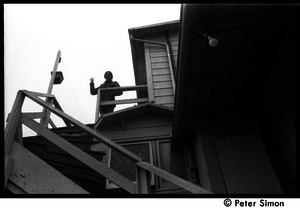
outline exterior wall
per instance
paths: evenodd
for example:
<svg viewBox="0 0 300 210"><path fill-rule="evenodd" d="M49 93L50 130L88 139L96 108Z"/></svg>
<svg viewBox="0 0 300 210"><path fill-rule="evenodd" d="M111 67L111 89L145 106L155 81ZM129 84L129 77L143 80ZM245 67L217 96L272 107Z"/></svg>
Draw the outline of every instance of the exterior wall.
<svg viewBox="0 0 300 210"><path fill-rule="evenodd" d="M282 193L282 190L265 149L263 143L255 125L251 122L240 116L226 115L216 115L219 117L210 116L202 117L202 120L198 122L196 129L197 134L195 138L194 147L194 156L198 174L198 178L200 185L216 193L246 194L244 193L261 194Z"/></svg>
<svg viewBox="0 0 300 210"><path fill-rule="evenodd" d="M215 143L218 155L227 190L229 194L267 194L282 193L280 185L277 179L258 132L252 132L217 140Z"/></svg>
<svg viewBox="0 0 300 210"><path fill-rule="evenodd" d="M114 122L104 127L96 130L118 144L128 149L132 145L149 145L151 156L151 163L182 178L187 179L187 176L183 151L175 152L171 150L172 120L171 115L151 113L146 113L141 116L131 119L124 119L122 123L118 122ZM179 189L178 187L161 179L160 177L153 176L152 189L155 193L167 193L169 192L164 190L170 190ZM108 147L100 143L91 147L91 150L106 152L107 154L103 159L102 163L110 165L112 151ZM107 188L117 187L109 183Z"/></svg>
<svg viewBox="0 0 300 210"><path fill-rule="evenodd" d="M262 136L263 140L270 143L265 144L267 150L271 158L271 161L283 189L284 193L296 193L296 131L296 111L289 119L282 120L278 123L274 123L275 119L270 122L265 122L262 126Z"/></svg>
<svg viewBox="0 0 300 210"><path fill-rule="evenodd" d="M168 57L166 48L163 46L152 44L145 43L145 53L146 69L150 94L149 95L151 101L151 95L153 101L158 104L170 107L174 107L174 88L172 84L172 79ZM172 32L151 37L147 37L147 40L155 41L159 42L168 43L170 51L171 58L171 62L173 65L173 75L175 75L175 71L177 67L177 62L178 40L178 33Z"/></svg>

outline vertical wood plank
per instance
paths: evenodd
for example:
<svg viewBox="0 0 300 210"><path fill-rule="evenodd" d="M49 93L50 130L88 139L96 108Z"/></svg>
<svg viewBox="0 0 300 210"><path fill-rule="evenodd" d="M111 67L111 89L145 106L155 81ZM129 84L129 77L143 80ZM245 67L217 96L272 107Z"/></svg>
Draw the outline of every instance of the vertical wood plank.
<svg viewBox="0 0 300 210"><path fill-rule="evenodd" d="M6 188L7 183L10 176L13 165L13 161L9 156L5 156L5 179L4 188Z"/></svg>
<svg viewBox="0 0 300 210"><path fill-rule="evenodd" d="M140 194L150 194L151 192L151 183L150 185L151 176L150 172L138 166L136 166L136 170L137 184L137 193Z"/></svg>
<svg viewBox="0 0 300 210"><path fill-rule="evenodd" d="M148 43L144 43L145 58L146 68L147 81L148 87L148 93L149 101L151 102L155 101L154 96L153 83L152 79L151 62L150 58L149 45Z"/></svg>
<svg viewBox="0 0 300 210"><path fill-rule="evenodd" d="M23 145L23 134L22 123L19 123L17 129L16 136L15 140L16 139L19 144Z"/></svg>
<svg viewBox="0 0 300 210"><path fill-rule="evenodd" d="M50 117L51 112L49 110L45 110L45 117L41 119L41 123L44 127L48 127L48 125ZM47 98L46 101L49 105L52 105L53 103L53 98Z"/></svg>
<svg viewBox="0 0 300 210"><path fill-rule="evenodd" d="M10 151L11 146L14 138L16 134L17 128L19 124L19 120L21 115L21 110L25 97L25 96L22 91L18 91L15 101L6 126L5 133L5 155L8 155Z"/></svg>
<svg viewBox="0 0 300 210"><path fill-rule="evenodd" d="M95 115L95 123L96 123L99 117L99 113L100 99L100 89L98 89L97 96L96 106Z"/></svg>

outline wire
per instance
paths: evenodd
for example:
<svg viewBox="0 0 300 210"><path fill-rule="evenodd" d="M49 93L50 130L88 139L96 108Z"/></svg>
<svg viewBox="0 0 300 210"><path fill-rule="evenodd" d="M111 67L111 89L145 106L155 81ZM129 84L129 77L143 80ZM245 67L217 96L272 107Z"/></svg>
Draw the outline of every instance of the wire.
<svg viewBox="0 0 300 210"><path fill-rule="evenodd" d="M75 97L76 102L78 107L79 107L80 112L85 122L86 125L87 123L87 122L84 116L79 104L75 93L70 80L69 78L69 74L67 73L67 69L66 69L64 64L63 59L62 59L61 63L63 67L63 68L65 71L67 75L67 78L71 87L73 94Z"/></svg>

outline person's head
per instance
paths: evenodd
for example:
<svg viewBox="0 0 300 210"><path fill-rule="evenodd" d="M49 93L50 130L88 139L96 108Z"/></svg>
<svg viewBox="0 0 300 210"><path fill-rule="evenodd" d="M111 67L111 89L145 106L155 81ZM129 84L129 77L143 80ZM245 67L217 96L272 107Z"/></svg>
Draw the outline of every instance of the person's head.
<svg viewBox="0 0 300 210"><path fill-rule="evenodd" d="M111 71L106 71L104 75L104 78L107 80L111 81L113 79L113 75Z"/></svg>

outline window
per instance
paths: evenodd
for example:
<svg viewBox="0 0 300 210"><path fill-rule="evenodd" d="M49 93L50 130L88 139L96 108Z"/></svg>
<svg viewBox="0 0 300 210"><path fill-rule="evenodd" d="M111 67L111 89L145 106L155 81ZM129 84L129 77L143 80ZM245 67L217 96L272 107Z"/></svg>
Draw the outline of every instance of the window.
<svg viewBox="0 0 300 210"><path fill-rule="evenodd" d="M109 149L108 160L108 166L116 171L125 177L134 182L136 182L136 167L135 163L117 151L112 149ZM153 159L151 143L149 142L139 142L137 143L122 143L118 144L142 158L143 161L146 162L153 164ZM107 180L107 186L106 184L107 189L118 188L118 186L111 182L112 181ZM153 173L151 179L151 184L154 185L154 180Z"/></svg>

